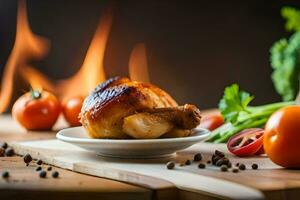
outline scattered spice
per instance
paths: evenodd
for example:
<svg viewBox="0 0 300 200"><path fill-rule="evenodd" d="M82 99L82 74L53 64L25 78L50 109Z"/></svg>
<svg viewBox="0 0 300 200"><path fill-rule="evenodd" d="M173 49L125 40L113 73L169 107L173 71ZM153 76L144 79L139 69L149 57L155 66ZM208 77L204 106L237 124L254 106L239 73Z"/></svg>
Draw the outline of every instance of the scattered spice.
<svg viewBox="0 0 300 200"><path fill-rule="evenodd" d="M247 167L243 164L240 164L239 167L240 170L245 170L246 168Z"/></svg>
<svg viewBox="0 0 300 200"><path fill-rule="evenodd" d="M3 157L5 154L5 149L1 147L0 148L0 157Z"/></svg>
<svg viewBox="0 0 300 200"><path fill-rule="evenodd" d="M53 172L52 173L52 177L54 178L58 178L59 174L59 172L55 171Z"/></svg>
<svg viewBox="0 0 300 200"><path fill-rule="evenodd" d="M203 169L207 166L203 163L199 163L198 168Z"/></svg>
<svg viewBox="0 0 300 200"><path fill-rule="evenodd" d="M175 167L175 163L172 161L168 162L166 165L167 169L173 169Z"/></svg>
<svg viewBox="0 0 300 200"><path fill-rule="evenodd" d="M185 165L190 165L191 163L191 161L189 159L185 161Z"/></svg>
<svg viewBox="0 0 300 200"><path fill-rule="evenodd" d="M229 163L229 159L225 157L223 157L216 162L216 166L227 165Z"/></svg>
<svg viewBox="0 0 300 200"><path fill-rule="evenodd" d="M47 169L47 171L51 171L52 169L52 167L50 165Z"/></svg>
<svg viewBox="0 0 300 200"><path fill-rule="evenodd" d="M258 166L255 162L253 165L252 163L252 169L256 170L257 168L258 170Z"/></svg>
<svg viewBox="0 0 300 200"><path fill-rule="evenodd" d="M235 165L237 168L240 164L241 163L236 163Z"/></svg>
<svg viewBox="0 0 300 200"><path fill-rule="evenodd" d="M6 149L8 146L9 145L5 142L4 141L1 145L2 148Z"/></svg>
<svg viewBox="0 0 300 200"><path fill-rule="evenodd" d="M34 170L39 171L42 169L40 166L39 166Z"/></svg>
<svg viewBox="0 0 300 200"><path fill-rule="evenodd" d="M47 176L47 172L43 170L39 173L39 177L41 178L45 178Z"/></svg>
<svg viewBox="0 0 300 200"><path fill-rule="evenodd" d="M227 165L222 165L220 169L223 173L224 172L228 171L228 169Z"/></svg>
<svg viewBox="0 0 300 200"><path fill-rule="evenodd" d="M43 161L40 159L38 159L36 163L39 165L42 165Z"/></svg>
<svg viewBox="0 0 300 200"><path fill-rule="evenodd" d="M223 161L224 160L220 159L214 164L217 166L221 166L223 163Z"/></svg>
<svg viewBox="0 0 300 200"><path fill-rule="evenodd" d="M215 155L216 155L222 158L223 157L225 157L225 154L222 152L218 150L215 150Z"/></svg>
<svg viewBox="0 0 300 200"><path fill-rule="evenodd" d="M29 164L32 160L32 158L30 154L26 154L23 158L23 159L26 164ZM29 165L27 165L27 166L28 166Z"/></svg>
<svg viewBox="0 0 300 200"><path fill-rule="evenodd" d="M230 161L227 163L227 167L230 168L232 167L232 163Z"/></svg>
<svg viewBox="0 0 300 200"><path fill-rule="evenodd" d="M233 168L232 171L234 173L238 173L239 171L239 169L235 168Z"/></svg>
<svg viewBox="0 0 300 200"><path fill-rule="evenodd" d="M208 159L207 164L211 164L211 160L209 160Z"/></svg>
<svg viewBox="0 0 300 200"><path fill-rule="evenodd" d="M213 153L211 160L213 165L215 165L218 160L222 158L218 156L214 154Z"/></svg>
<svg viewBox="0 0 300 200"><path fill-rule="evenodd" d="M201 161L202 159L202 154L200 153L198 153L194 155L194 161Z"/></svg>
<svg viewBox="0 0 300 200"><path fill-rule="evenodd" d="M9 177L9 172L8 171L4 171L2 174L2 178L6 178L5 179Z"/></svg>
<svg viewBox="0 0 300 200"><path fill-rule="evenodd" d="M211 160L213 165L221 166L222 164L226 164L226 166L229 161L228 158L226 158L224 153L218 150L215 150L215 152L212 156ZM223 161L218 161L221 160Z"/></svg>
<svg viewBox="0 0 300 200"><path fill-rule="evenodd" d="M14 155L14 150L12 148L8 147L9 148L6 148L5 152L5 156L10 157Z"/></svg>

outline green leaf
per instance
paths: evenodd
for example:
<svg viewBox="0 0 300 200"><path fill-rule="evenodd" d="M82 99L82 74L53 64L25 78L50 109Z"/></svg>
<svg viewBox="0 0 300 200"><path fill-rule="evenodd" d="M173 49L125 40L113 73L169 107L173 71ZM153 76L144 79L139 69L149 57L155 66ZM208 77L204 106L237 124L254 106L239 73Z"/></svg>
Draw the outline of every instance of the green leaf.
<svg viewBox="0 0 300 200"><path fill-rule="evenodd" d="M247 108L248 104L255 98L248 93L244 91L240 91L238 86L237 84L233 84L233 85L226 87L224 93L223 97L220 101L219 104L219 108L226 122L230 122L233 123L237 122L238 119L240 114L244 115L245 113L249 113L248 109Z"/></svg>
<svg viewBox="0 0 300 200"><path fill-rule="evenodd" d="M300 30L300 11L294 8L290 7L284 7L281 9L281 13L282 17L286 19L287 21L285 25L286 30L289 31L296 31Z"/></svg>
<svg viewBox="0 0 300 200"><path fill-rule="evenodd" d="M296 96L299 90L300 62L300 31L292 35L289 40L283 39L280 40L273 45L270 51L271 53L271 65L274 70L272 74L272 80L274 84L276 90L282 97L283 101L289 101L295 99Z"/></svg>

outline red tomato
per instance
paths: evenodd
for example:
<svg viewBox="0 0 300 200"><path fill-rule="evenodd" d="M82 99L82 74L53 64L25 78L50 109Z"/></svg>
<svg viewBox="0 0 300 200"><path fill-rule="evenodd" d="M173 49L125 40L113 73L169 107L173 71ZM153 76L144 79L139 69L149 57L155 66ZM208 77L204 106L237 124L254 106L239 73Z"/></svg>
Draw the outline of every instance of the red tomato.
<svg viewBox="0 0 300 200"><path fill-rule="evenodd" d="M70 98L64 101L63 100L62 106L63 110L63 114L67 122L72 126L79 126L81 125L80 121L79 116L84 99L83 97L79 96L71 98Z"/></svg>
<svg viewBox="0 0 300 200"><path fill-rule="evenodd" d="M219 114L215 114L217 115L211 115L203 118L201 121L200 127L203 128L205 128L211 131L219 127L224 124L224 120L222 116Z"/></svg>
<svg viewBox="0 0 300 200"><path fill-rule="evenodd" d="M52 94L46 91L40 91L34 90L29 92L28 92L21 96L14 104L12 110L12 114L15 119L24 127L29 130L50 130L57 120L61 110L60 104L56 97Z"/></svg>
<svg viewBox="0 0 300 200"><path fill-rule="evenodd" d="M256 154L262 148L263 144L263 140L264 130L259 128L249 128L251 129L246 129L239 133L231 137L228 142L227 145L229 151L237 156L243 157L244 156L251 156Z"/></svg>
<svg viewBox="0 0 300 200"><path fill-rule="evenodd" d="M266 123L264 141L264 146L266 153L273 162L281 166L288 168L300 168L300 106L289 106L279 110L272 114L272 115Z"/></svg>

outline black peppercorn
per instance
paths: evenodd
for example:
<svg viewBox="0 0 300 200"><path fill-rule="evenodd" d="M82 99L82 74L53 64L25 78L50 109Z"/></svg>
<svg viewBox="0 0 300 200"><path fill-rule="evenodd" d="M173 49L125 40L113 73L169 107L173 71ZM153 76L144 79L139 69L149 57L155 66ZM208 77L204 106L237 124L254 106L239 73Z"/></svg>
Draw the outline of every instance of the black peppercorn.
<svg viewBox="0 0 300 200"><path fill-rule="evenodd" d="M245 170L246 168L247 167L243 164L240 164L239 167L240 170Z"/></svg>
<svg viewBox="0 0 300 200"><path fill-rule="evenodd" d="M221 166L223 164L223 160L221 159L219 159L216 163L215 165L217 166Z"/></svg>
<svg viewBox="0 0 300 200"><path fill-rule="evenodd" d="M39 166L34 170L39 171L42 169L40 166Z"/></svg>
<svg viewBox="0 0 300 200"><path fill-rule="evenodd" d="M240 163L236 163L235 166L238 167Z"/></svg>
<svg viewBox="0 0 300 200"><path fill-rule="evenodd" d="M8 147L5 151L5 155L8 157L10 157L14 155L14 150L12 148Z"/></svg>
<svg viewBox="0 0 300 200"><path fill-rule="evenodd" d="M45 178L47 176L47 172L43 170L39 173L39 177L41 178Z"/></svg>
<svg viewBox="0 0 300 200"><path fill-rule="evenodd" d="M32 160L32 158L30 154L26 154L23 158L24 162L27 164L31 162Z"/></svg>
<svg viewBox="0 0 300 200"><path fill-rule="evenodd" d="M0 157L3 157L5 154L5 149L1 147L0 148Z"/></svg>
<svg viewBox="0 0 300 200"><path fill-rule="evenodd" d="M54 178L58 178L59 174L59 172L55 171L53 172L52 173L52 177Z"/></svg>
<svg viewBox="0 0 300 200"><path fill-rule="evenodd" d="M227 163L227 167L230 168L232 167L232 163L230 161Z"/></svg>
<svg viewBox="0 0 300 200"><path fill-rule="evenodd" d="M215 155L216 155L222 158L223 157L225 157L225 154L222 152L218 150L215 150Z"/></svg>
<svg viewBox="0 0 300 200"><path fill-rule="evenodd" d="M236 168L233 168L232 171L234 173L238 173L240 171Z"/></svg>
<svg viewBox="0 0 300 200"><path fill-rule="evenodd" d="M224 172L229 170L228 169L226 165L222 165L220 169L222 171Z"/></svg>
<svg viewBox="0 0 300 200"><path fill-rule="evenodd" d="M6 149L8 146L9 145L5 142L4 141L1 145L2 148Z"/></svg>
<svg viewBox="0 0 300 200"><path fill-rule="evenodd" d="M252 163L252 169L256 170L257 168L258 170L258 166L255 162L253 165Z"/></svg>
<svg viewBox="0 0 300 200"><path fill-rule="evenodd" d="M4 171L2 174L2 178L8 178L9 176L9 172L8 171Z"/></svg>
<svg viewBox="0 0 300 200"><path fill-rule="evenodd" d="M49 171L53 170L52 169L52 167L50 166L46 169Z"/></svg>
<svg viewBox="0 0 300 200"><path fill-rule="evenodd" d="M175 163L172 161L168 162L166 165L167 169L173 169L175 167Z"/></svg>
<svg viewBox="0 0 300 200"><path fill-rule="evenodd" d="M224 157L220 159L216 162L216 166L227 165L229 162L228 158Z"/></svg>
<svg viewBox="0 0 300 200"><path fill-rule="evenodd" d="M214 165L218 162L217 161L221 159L222 158L218 156L214 154L215 155L213 155L211 160L213 165Z"/></svg>
<svg viewBox="0 0 300 200"><path fill-rule="evenodd" d="M199 163L198 168L203 169L207 166L203 163Z"/></svg>
<svg viewBox="0 0 300 200"><path fill-rule="evenodd" d="M185 163L185 165L190 165L191 163L191 161L190 160L186 160Z"/></svg>
<svg viewBox="0 0 300 200"><path fill-rule="evenodd" d="M42 165L43 161L40 159L38 159L36 163L39 165Z"/></svg>
<svg viewBox="0 0 300 200"><path fill-rule="evenodd" d="M209 160L208 159L207 164L211 164L211 160Z"/></svg>
<svg viewBox="0 0 300 200"><path fill-rule="evenodd" d="M201 161L202 160L202 156L201 153L198 153L194 155L194 161Z"/></svg>

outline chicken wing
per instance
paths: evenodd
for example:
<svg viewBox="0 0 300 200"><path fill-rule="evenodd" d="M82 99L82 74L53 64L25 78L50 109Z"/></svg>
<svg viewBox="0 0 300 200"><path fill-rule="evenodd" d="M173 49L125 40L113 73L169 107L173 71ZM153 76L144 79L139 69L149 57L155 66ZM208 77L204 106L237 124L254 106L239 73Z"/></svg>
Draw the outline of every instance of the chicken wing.
<svg viewBox="0 0 300 200"><path fill-rule="evenodd" d="M187 105L175 107L159 108L147 109L140 113L134 114L124 118L123 128L123 132L124 132L134 138L157 138L165 134L165 137L173 137L171 136L179 137L188 136L191 132L190 130L194 128L200 124L201 117L199 109L193 105L185 104Z"/></svg>

